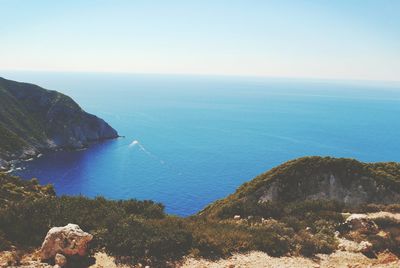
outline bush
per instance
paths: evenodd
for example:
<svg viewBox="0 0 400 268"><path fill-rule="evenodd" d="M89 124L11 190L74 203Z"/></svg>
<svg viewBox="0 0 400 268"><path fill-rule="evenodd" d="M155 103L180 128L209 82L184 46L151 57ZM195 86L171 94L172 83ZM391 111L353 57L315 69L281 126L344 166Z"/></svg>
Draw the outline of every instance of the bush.
<svg viewBox="0 0 400 268"><path fill-rule="evenodd" d="M400 204L389 204L391 205L387 205L385 210L389 212L396 213L400 213Z"/></svg>
<svg viewBox="0 0 400 268"><path fill-rule="evenodd" d="M294 230L281 223L274 221L270 221L268 224L251 228L253 236L252 243L256 250L264 251L265 252L272 256L281 256L291 251L293 247L293 242Z"/></svg>
<svg viewBox="0 0 400 268"><path fill-rule="evenodd" d="M396 227L400 229L400 221L394 218L390 217L378 217L380 218L375 218L374 221L380 228L384 229L392 227Z"/></svg>
<svg viewBox="0 0 400 268"><path fill-rule="evenodd" d="M212 258L225 257L237 252L245 252L251 250L251 244L252 234L248 231L247 227L235 224L225 223L221 223L216 221L194 220L190 220L188 224L188 228L191 232L193 236L193 249L195 249L195 253L199 256L214 259Z"/></svg>
<svg viewBox="0 0 400 268"><path fill-rule="evenodd" d="M145 221L132 216L123 220L111 227L104 236L104 246L109 254L115 256L129 256L128 261L134 263L138 262L153 263L157 263L168 260L178 259L187 253L191 247L192 243L192 236L183 226L183 221L173 218L167 218L163 220L149 220Z"/></svg>
<svg viewBox="0 0 400 268"><path fill-rule="evenodd" d="M100 232L106 230L111 226L128 217L133 215L147 219L159 218L165 216L162 206L150 201L138 201L134 200L122 201L112 201L101 198L91 199L83 197L63 197L59 198L43 198L35 200L27 199L21 202L13 203L7 207L0 210L0 229L6 234L6 238L10 241L26 247L35 246L39 246L42 242L47 232L51 227L58 226L63 226L69 223L73 223L77 224L84 230L90 232ZM141 208L135 211L125 209L124 202L127 202L126 208L131 208L136 202L136 207Z"/></svg>

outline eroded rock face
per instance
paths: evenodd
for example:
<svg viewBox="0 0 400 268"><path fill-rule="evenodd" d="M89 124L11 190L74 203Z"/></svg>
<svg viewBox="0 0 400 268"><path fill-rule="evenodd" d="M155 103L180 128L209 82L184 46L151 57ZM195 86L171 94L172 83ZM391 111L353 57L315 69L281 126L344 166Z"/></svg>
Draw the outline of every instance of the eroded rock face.
<svg viewBox="0 0 400 268"><path fill-rule="evenodd" d="M367 176L357 176L351 181L339 175L330 173L323 174L316 174L310 177L313 185L301 185L306 183L300 181L291 183L288 187L297 188L297 199L304 200L333 200L341 202L347 205L358 205L368 203L391 203L400 201L400 194L387 187L377 184L375 179ZM282 201L282 195L286 190L276 181L271 183L263 189L259 198L259 202L268 202L266 201L278 202Z"/></svg>
<svg viewBox="0 0 400 268"><path fill-rule="evenodd" d="M40 256L42 260L48 260L55 257L58 253L67 256L77 255L81 256L85 256L88 244L93 238L92 235L81 230L79 226L75 224L69 224L63 227L54 227L49 230L43 243L40 252Z"/></svg>

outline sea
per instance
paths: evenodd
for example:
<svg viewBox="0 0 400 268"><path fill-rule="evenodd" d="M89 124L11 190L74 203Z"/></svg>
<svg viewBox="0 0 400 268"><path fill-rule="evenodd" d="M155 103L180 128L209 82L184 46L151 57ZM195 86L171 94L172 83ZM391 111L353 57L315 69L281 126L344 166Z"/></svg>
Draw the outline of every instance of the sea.
<svg viewBox="0 0 400 268"><path fill-rule="evenodd" d="M124 199L153 200L164 204L168 213L183 216L195 214L207 205L232 193L242 184L273 167L295 158L314 155L353 158L366 162L400 161L400 84L392 82L366 81L348 81L278 78L211 76L48 72L1 72L0 76L14 80L35 83L45 88L59 91L72 97L83 109L104 119L124 137L95 144L85 150L48 153L37 159L21 163L13 173L27 179L34 177L44 184L50 183L54 185L58 195L82 195L90 197L102 196L112 199Z"/></svg>

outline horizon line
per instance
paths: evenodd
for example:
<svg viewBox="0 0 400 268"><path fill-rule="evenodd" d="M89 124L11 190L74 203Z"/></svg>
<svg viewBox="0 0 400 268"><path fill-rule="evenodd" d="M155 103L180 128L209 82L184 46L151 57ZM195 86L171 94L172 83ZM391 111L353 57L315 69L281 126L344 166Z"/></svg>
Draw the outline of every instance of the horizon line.
<svg viewBox="0 0 400 268"><path fill-rule="evenodd" d="M149 75L172 76L177 76L220 77L244 78L261 79L278 79L301 80L319 80L323 81L352 82L380 82L387 83L400 84L400 80L369 79L361 78L350 78L328 77L308 76L304 76L268 75L261 75L253 74L255 75L243 74L232 74L200 73L188 73L148 72L121 71L95 70L58 70L42 69L38 70L26 69L0 69L0 72L19 72L42 73L65 73L88 74L103 74L126 75Z"/></svg>

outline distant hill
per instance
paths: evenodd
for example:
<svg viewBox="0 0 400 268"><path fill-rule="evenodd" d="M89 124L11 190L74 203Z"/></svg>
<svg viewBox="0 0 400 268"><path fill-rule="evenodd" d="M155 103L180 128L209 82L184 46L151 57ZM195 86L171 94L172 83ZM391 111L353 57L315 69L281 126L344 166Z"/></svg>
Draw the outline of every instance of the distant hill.
<svg viewBox="0 0 400 268"><path fill-rule="evenodd" d="M363 163L352 159L323 157L305 157L286 162L244 184L233 194L206 207L200 214L225 218L235 215L263 215L267 203L276 203L280 204L301 202L309 200L323 200L336 201L348 206L358 206L364 204L391 204L400 202L400 164L392 162L384 163Z"/></svg>
<svg viewBox="0 0 400 268"><path fill-rule="evenodd" d="M0 168L5 166L7 160L30 157L46 150L83 148L93 142L105 139L109 139L118 137L117 132L108 124L103 120L82 110L76 102L69 97L56 91L47 90L35 85L27 83L22 83L0 78Z"/></svg>

